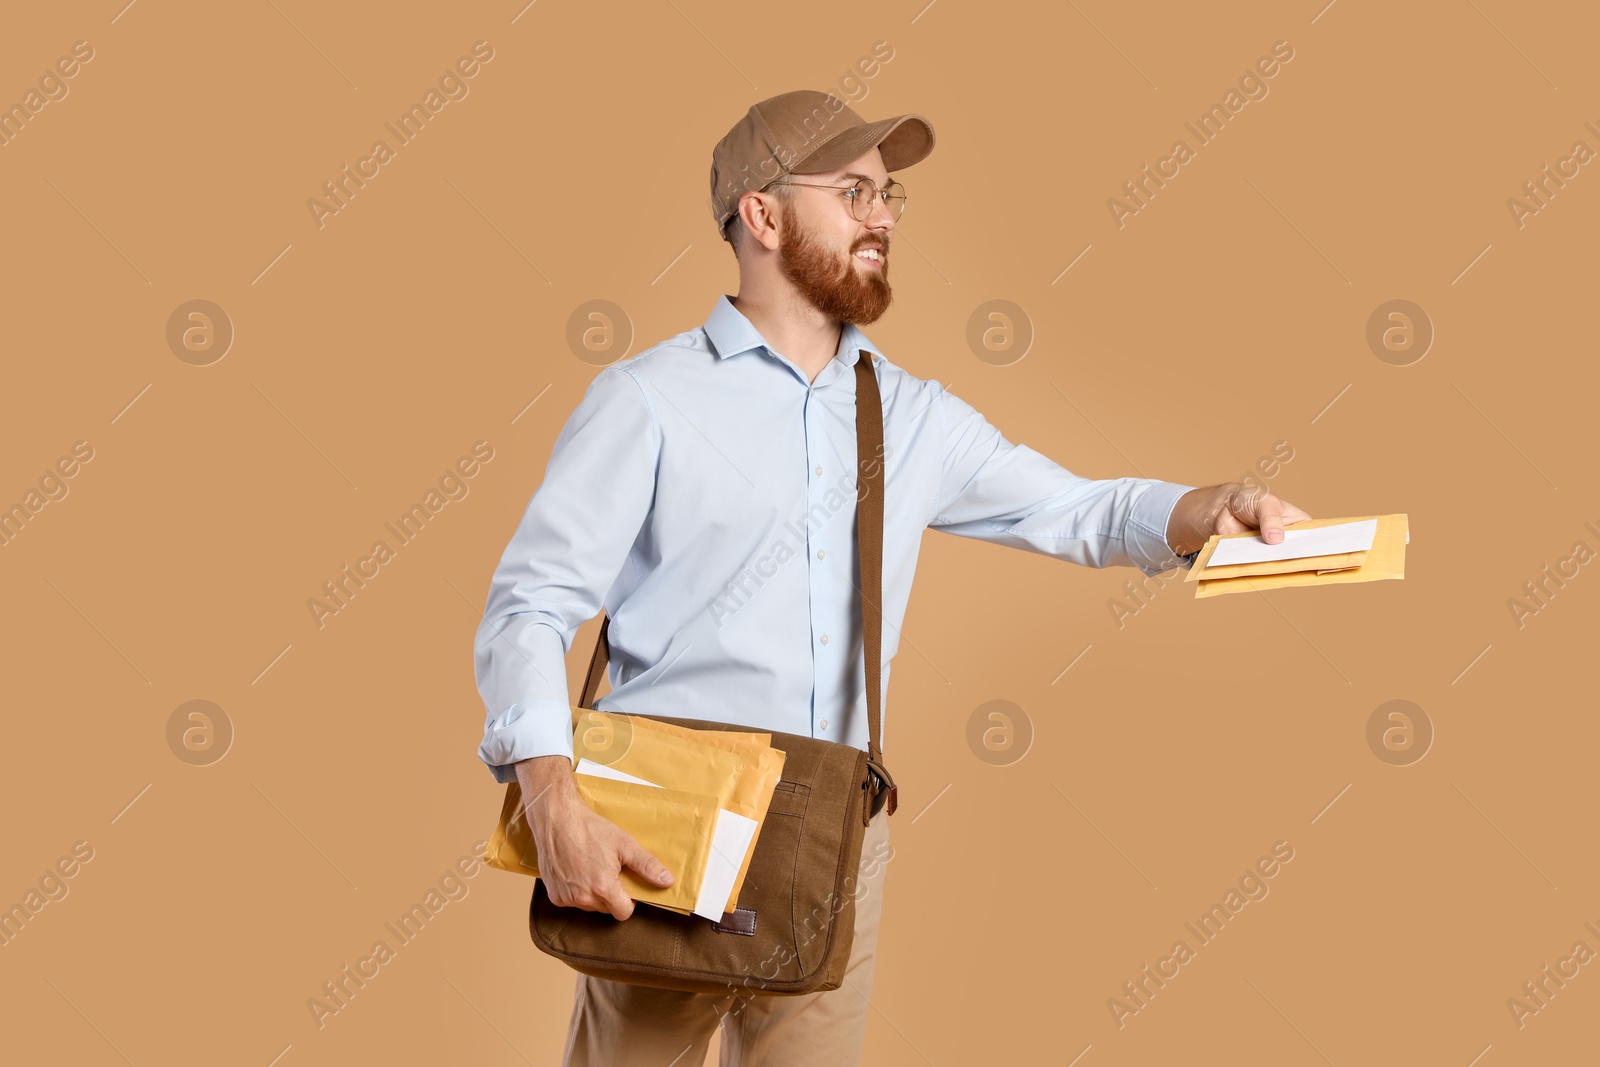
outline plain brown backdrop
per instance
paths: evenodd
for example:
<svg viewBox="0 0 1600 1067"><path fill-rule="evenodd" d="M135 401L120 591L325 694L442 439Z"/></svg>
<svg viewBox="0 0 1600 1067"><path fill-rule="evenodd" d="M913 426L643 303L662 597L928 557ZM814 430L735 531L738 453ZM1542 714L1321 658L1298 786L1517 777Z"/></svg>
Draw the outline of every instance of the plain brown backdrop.
<svg viewBox="0 0 1600 1067"><path fill-rule="evenodd" d="M483 720L470 649L491 573L595 364L568 347L567 321L590 300L613 301L632 325L629 355L700 323L738 275L707 211L710 147L755 99L802 87L836 91L869 120L914 110L937 127L933 155L908 171L891 312L867 331L897 364L966 398L1007 434L1089 477L1141 475L1200 485L1237 478L1282 441L1294 450L1269 485L1317 517L1407 512L1412 531L1406 580L1198 600L1170 581L1119 626L1109 602L1137 578L930 533L887 700L889 757L902 790L865 1058L879 1065L1005 1063L1555 1064L1594 1056L1600 979L1592 962L1519 1028L1506 1004L1600 926L1592 653L1600 579L1585 565L1519 626L1507 602L1583 543L1600 550L1600 480L1593 471L1595 167L1591 162L1520 226L1506 203L1600 127L1592 9L1486 0L1408 4L814 3L760 7L716 0L365 5L107 2L9 8L0 37L0 105L21 100L78 40L94 54L0 151L5 220L0 506L19 502L82 440L94 454L0 551L5 653L0 906L22 901L79 841L94 851L0 950L4 1059L97 1064L558 1063L574 976L527 939L528 879L485 869L320 1029L307 1005L490 832L502 794L475 755ZM1107 1005L1280 840L1295 850L1269 887L1120 1029ZM317 627L306 605L480 440L495 456L346 607ZM467 87L320 229L307 205L480 40L494 50ZM1282 40L1294 59L1120 229L1106 206ZM225 356L197 366L168 347L168 320L191 300L214 302L235 334ZM1420 306L1436 334L1421 360L1381 359L1366 342L1369 318L1393 299ZM1423 758L1397 766L1368 745L1367 722L1388 700L1412 701L1435 735ZM968 746L968 721L989 700L1013 701L1033 730L1022 758L994 766ZM1034 337L1022 359L982 359L967 343L968 320L991 299L1020 307ZM215 737L170 741L169 721L194 699L213 703ZM894 52L871 76L842 81L880 41ZM593 647L593 622L576 635L572 673Z"/></svg>

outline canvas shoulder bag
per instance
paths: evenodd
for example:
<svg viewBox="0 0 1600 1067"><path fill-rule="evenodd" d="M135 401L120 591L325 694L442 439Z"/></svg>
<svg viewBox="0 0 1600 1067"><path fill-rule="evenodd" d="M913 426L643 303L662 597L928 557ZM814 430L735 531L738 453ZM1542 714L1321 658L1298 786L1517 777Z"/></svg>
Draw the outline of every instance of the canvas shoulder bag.
<svg viewBox="0 0 1600 1067"><path fill-rule="evenodd" d="M850 958L864 834L870 819L886 806L891 816L896 808L896 787L884 764L881 743L881 691L880 676L883 504L882 403L869 352L862 350L856 362L858 471L857 516L869 747L866 751L845 744L791 733L771 732L771 745L787 753L783 769L758 836L736 907L716 922L647 905L636 906L629 918L551 903L543 879L536 880L530 907L530 933L535 946L584 974L626 983L695 992L749 995L797 995L840 988ZM608 619L604 617L579 704L590 709L608 660ZM751 731L748 725L663 716L657 720L693 729Z"/></svg>

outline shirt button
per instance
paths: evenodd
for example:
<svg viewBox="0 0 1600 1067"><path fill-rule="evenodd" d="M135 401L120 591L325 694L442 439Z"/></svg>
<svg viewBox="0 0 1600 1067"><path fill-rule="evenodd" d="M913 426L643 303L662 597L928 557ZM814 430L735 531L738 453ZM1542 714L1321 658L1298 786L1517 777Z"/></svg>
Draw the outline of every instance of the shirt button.
<svg viewBox="0 0 1600 1067"><path fill-rule="evenodd" d="M819 549L817 552L817 559L824 559L826 554L824 549Z"/></svg>
<svg viewBox="0 0 1600 1067"><path fill-rule="evenodd" d="M827 644L829 640L829 636L825 633L820 636L820 640L822 644Z"/></svg>
<svg viewBox="0 0 1600 1067"><path fill-rule="evenodd" d="M824 719L820 723L820 728L825 730L828 726L828 721Z"/></svg>
<svg viewBox="0 0 1600 1067"><path fill-rule="evenodd" d="M815 467L815 474L819 476L823 474L823 467L819 465Z"/></svg>

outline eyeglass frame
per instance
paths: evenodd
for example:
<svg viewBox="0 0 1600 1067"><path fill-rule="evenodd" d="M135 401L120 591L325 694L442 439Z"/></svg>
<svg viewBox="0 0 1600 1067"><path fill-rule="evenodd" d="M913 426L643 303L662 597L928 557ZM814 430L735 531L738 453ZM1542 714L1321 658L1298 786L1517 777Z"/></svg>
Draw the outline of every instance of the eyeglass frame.
<svg viewBox="0 0 1600 1067"><path fill-rule="evenodd" d="M776 185L784 185L809 187L847 191L859 189L861 182L870 183L875 193L871 204L883 203L887 212L889 203L882 198L895 186L899 186L903 192L897 197L904 202L898 211L891 216L891 221L898 221L908 204L908 197L904 191L904 185L896 180L891 179L888 186L880 187L872 178L862 178L847 186L839 186L778 180L768 183L761 191ZM866 218L856 218L853 211L854 199L849 199L850 214L855 221L867 222L872 216L873 208L869 208Z"/></svg>

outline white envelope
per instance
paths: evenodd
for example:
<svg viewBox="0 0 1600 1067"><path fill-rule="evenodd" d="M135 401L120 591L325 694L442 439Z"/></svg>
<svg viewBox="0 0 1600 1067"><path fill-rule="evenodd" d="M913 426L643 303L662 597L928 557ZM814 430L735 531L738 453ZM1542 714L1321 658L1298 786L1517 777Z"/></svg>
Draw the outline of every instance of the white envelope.
<svg viewBox="0 0 1600 1067"><path fill-rule="evenodd" d="M1207 563L1207 567L1284 560L1371 550L1378 526L1375 518L1355 522L1300 529L1285 529L1283 541L1275 545L1262 542L1258 536L1221 538Z"/></svg>

